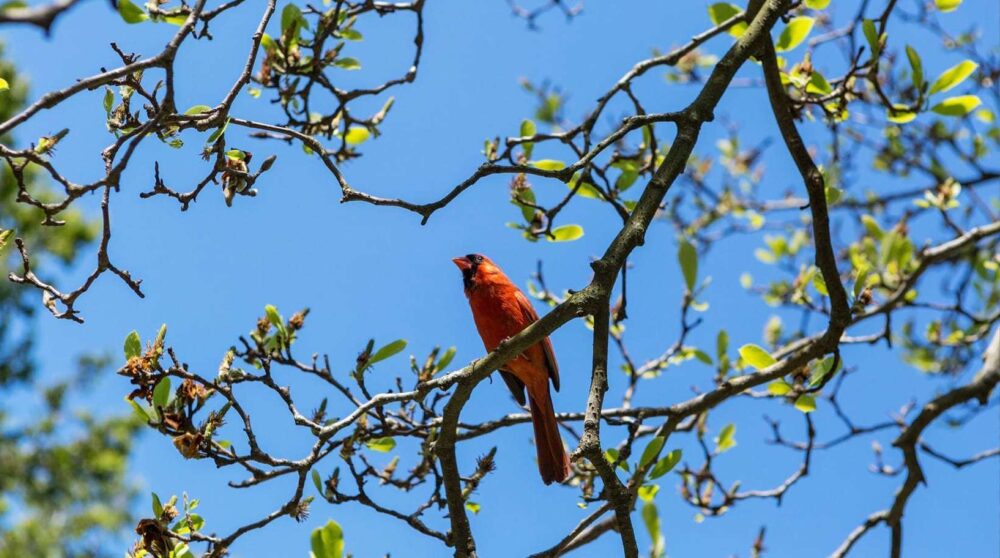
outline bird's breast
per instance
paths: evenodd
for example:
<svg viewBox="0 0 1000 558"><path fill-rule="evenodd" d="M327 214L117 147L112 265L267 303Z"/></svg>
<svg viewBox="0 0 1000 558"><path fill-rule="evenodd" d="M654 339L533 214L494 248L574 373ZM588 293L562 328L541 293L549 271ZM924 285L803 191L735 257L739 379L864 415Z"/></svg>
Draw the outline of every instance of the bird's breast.
<svg viewBox="0 0 1000 558"><path fill-rule="evenodd" d="M488 351L492 351L504 340L518 333L531 323L525 317L519 306L515 294L508 289L487 285L482 285L471 291L469 295L469 302L477 328Z"/></svg>

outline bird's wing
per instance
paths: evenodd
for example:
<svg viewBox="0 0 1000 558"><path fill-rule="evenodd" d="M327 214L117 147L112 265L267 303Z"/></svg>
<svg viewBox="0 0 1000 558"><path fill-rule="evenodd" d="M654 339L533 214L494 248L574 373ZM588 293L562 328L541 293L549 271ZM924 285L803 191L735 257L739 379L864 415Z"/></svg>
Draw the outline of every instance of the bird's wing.
<svg viewBox="0 0 1000 558"><path fill-rule="evenodd" d="M548 375L556 391L559 391L560 384L558 370L558 365L554 355L552 344L549 338L545 337L540 343L543 350L543 354ZM516 299L525 319L525 327L530 324L538 320L539 316L526 296L519 289L515 293Z"/></svg>
<svg viewBox="0 0 1000 558"><path fill-rule="evenodd" d="M526 405L525 384L519 380L512 372L502 369L499 370L501 377L509 389L516 401L522 406Z"/></svg>

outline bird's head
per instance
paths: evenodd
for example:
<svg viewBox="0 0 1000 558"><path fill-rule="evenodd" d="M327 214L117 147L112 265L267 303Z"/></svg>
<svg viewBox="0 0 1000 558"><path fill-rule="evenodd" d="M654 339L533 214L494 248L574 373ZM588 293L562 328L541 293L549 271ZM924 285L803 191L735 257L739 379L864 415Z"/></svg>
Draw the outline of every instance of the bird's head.
<svg viewBox="0 0 1000 558"><path fill-rule="evenodd" d="M488 280L493 276L502 274L499 268L487 257L481 254L469 254L464 256L458 257L452 259L453 263L461 270L463 278L463 283L466 291L471 291L478 285Z"/></svg>

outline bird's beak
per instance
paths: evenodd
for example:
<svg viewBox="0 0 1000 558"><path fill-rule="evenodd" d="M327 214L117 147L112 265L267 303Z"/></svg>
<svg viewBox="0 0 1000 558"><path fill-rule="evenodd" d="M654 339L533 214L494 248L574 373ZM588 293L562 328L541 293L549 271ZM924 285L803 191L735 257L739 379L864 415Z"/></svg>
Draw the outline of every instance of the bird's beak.
<svg viewBox="0 0 1000 558"><path fill-rule="evenodd" d="M452 258L453 263L463 272L471 268L471 262L467 258L463 257Z"/></svg>

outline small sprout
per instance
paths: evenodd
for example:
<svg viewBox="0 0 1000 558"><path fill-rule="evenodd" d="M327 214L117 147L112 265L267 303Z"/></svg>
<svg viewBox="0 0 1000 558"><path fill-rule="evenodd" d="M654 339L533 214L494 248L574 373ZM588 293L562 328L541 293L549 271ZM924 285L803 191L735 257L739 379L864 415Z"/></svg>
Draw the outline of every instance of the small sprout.
<svg viewBox="0 0 1000 558"><path fill-rule="evenodd" d="M496 470L496 463L493 452L491 452L478 457L477 456L476 465L477 471L481 472L484 475L491 473Z"/></svg>

